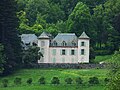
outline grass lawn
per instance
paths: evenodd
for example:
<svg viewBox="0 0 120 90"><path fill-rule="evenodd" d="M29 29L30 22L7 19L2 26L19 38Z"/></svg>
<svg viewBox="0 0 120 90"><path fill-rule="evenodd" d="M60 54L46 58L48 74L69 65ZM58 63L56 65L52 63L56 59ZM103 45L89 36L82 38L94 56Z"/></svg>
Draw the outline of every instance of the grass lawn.
<svg viewBox="0 0 120 90"><path fill-rule="evenodd" d="M98 63L102 61L105 61L111 59L113 55L106 55L104 56L96 56L94 60L97 64Z"/></svg>
<svg viewBox="0 0 120 90"><path fill-rule="evenodd" d="M104 90L104 78L108 76L105 75L107 74L107 70L103 69L22 69L24 70L20 70L11 75L6 77L0 78L0 85L2 80L3 79L7 79L9 80L9 84L8 86L10 87L4 88L0 87L0 90ZM98 85L92 86L88 86L88 83L89 77L92 77L95 76L99 78L100 84ZM56 86L52 85L49 84L52 82L50 82L53 76L55 76L59 77L60 81L60 85ZM15 86L13 82L16 77L18 77L22 78L22 85L18 86ZM80 86L76 85L75 80L76 77L81 77L83 80L83 84L86 86ZM41 76L44 76L46 81L46 85L40 85L39 86L38 81ZM71 77L73 80L73 84L71 85L66 85L65 81L63 80L68 77ZM26 82L28 78L32 78L33 80L33 81L32 85L27 85ZM1 84L0 86L2 86Z"/></svg>

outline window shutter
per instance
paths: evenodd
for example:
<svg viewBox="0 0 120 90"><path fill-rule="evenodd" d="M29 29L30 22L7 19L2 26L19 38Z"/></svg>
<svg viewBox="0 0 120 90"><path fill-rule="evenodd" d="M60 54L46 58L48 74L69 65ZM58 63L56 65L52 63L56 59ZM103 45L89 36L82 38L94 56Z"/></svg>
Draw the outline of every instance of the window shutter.
<svg viewBox="0 0 120 90"><path fill-rule="evenodd" d="M62 55L62 49L60 49L60 55Z"/></svg>
<svg viewBox="0 0 120 90"><path fill-rule="evenodd" d="M69 51L69 55L71 55L71 48Z"/></svg>
<svg viewBox="0 0 120 90"><path fill-rule="evenodd" d="M67 55L67 50L65 48L65 55Z"/></svg>

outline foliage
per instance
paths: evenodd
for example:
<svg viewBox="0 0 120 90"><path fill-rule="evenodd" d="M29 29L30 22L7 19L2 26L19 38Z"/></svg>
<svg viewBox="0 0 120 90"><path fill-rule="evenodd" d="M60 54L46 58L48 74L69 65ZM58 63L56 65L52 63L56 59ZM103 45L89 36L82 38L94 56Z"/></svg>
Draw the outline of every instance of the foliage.
<svg viewBox="0 0 120 90"><path fill-rule="evenodd" d="M0 75L3 71L4 69L3 65L4 67L5 59L4 49L3 45L0 44Z"/></svg>
<svg viewBox="0 0 120 90"><path fill-rule="evenodd" d="M20 85L22 82L21 81L22 79L18 77L17 76L14 80L14 84L16 85Z"/></svg>
<svg viewBox="0 0 120 90"><path fill-rule="evenodd" d="M3 79L2 81L3 87L7 87L8 85L8 79Z"/></svg>
<svg viewBox="0 0 120 90"><path fill-rule="evenodd" d="M28 83L26 84L31 84L32 82L32 78L29 78L26 82Z"/></svg>
<svg viewBox="0 0 120 90"><path fill-rule="evenodd" d="M109 77L110 79L108 85L108 90L119 90L120 88L119 83L120 85L120 51L116 51L112 58L109 60Z"/></svg>
<svg viewBox="0 0 120 90"><path fill-rule="evenodd" d="M74 81L70 78L66 78L65 81L67 84L72 84L72 81Z"/></svg>
<svg viewBox="0 0 120 90"><path fill-rule="evenodd" d="M18 20L16 15L17 9L16 5L17 5L15 1L13 0L1 0L0 3L0 13L1 11L0 16L0 43L4 46L5 62L6 62L3 67L4 69L3 73L4 75L8 75L8 74L13 72L13 70L19 67L21 63L21 50L20 39L18 35L19 34L16 28L17 28L19 24L18 25Z"/></svg>
<svg viewBox="0 0 120 90"><path fill-rule="evenodd" d="M43 77L41 77L38 82L40 83L38 84L45 84L45 78Z"/></svg>
<svg viewBox="0 0 120 90"><path fill-rule="evenodd" d="M119 49L120 45L120 34L119 23L120 1L118 0L89 0L42 0L29 0L31 1L25 0L16 0L18 5L18 11L17 15L20 21L19 24L18 30L19 30L21 34L24 33L36 33L34 34L39 35L44 31L46 31L54 35L54 36L58 33L65 33L63 32L69 33L67 32L76 33L78 37L83 31L85 31L91 39L91 45L94 49L94 51L99 50L105 50L105 53L110 54ZM94 58L94 54L90 55Z"/></svg>
<svg viewBox="0 0 120 90"><path fill-rule="evenodd" d="M106 84L109 82L109 78L105 78L104 81Z"/></svg>
<svg viewBox="0 0 120 90"><path fill-rule="evenodd" d="M39 48L35 46L28 46L30 47L26 50L23 50L22 63L23 61L24 66L28 65L28 66L33 64L37 63L37 62L41 56L43 57L41 53L39 52L38 54Z"/></svg>
<svg viewBox="0 0 120 90"><path fill-rule="evenodd" d="M60 84L60 81L58 77L53 77L51 81L51 84L57 85Z"/></svg>
<svg viewBox="0 0 120 90"><path fill-rule="evenodd" d="M88 84L99 84L99 81L97 77L90 77L88 82L90 83Z"/></svg>
<svg viewBox="0 0 120 90"><path fill-rule="evenodd" d="M82 84L83 82L84 81L80 78L82 77L77 77L75 80L77 84Z"/></svg>

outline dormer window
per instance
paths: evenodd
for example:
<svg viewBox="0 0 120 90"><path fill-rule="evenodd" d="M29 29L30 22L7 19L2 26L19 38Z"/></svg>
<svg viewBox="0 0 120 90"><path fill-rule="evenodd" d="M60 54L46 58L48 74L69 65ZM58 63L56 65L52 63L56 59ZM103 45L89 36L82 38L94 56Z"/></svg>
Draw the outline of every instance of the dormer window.
<svg viewBox="0 0 120 90"><path fill-rule="evenodd" d="M67 44L64 40L62 43L62 46L66 46Z"/></svg>
<svg viewBox="0 0 120 90"><path fill-rule="evenodd" d="M76 44L73 40L72 42L72 46L76 46Z"/></svg>
<svg viewBox="0 0 120 90"><path fill-rule="evenodd" d="M81 46L85 46L85 42L81 42Z"/></svg>
<svg viewBox="0 0 120 90"><path fill-rule="evenodd" d="M55 40L53 43L53 46L57 46L57 42Z"/></svg>

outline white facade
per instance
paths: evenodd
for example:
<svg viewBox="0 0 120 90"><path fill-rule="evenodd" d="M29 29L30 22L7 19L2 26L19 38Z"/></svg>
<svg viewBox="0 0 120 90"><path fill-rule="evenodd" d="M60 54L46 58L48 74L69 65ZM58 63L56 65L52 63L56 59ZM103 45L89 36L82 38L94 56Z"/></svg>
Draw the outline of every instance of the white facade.
<svg viewBox="0 0 120 90"><path fill-rule="evenodd" d="M38 47L40 47L40 51L43 55L43 56L39 61L38 59L38 63L89 63L89 38L85 33L84 31L79 38L74 34L64 33L66 34L59 34L53 39L50 38L49 35L44 32L39 36L38 41Z"/></svg>

